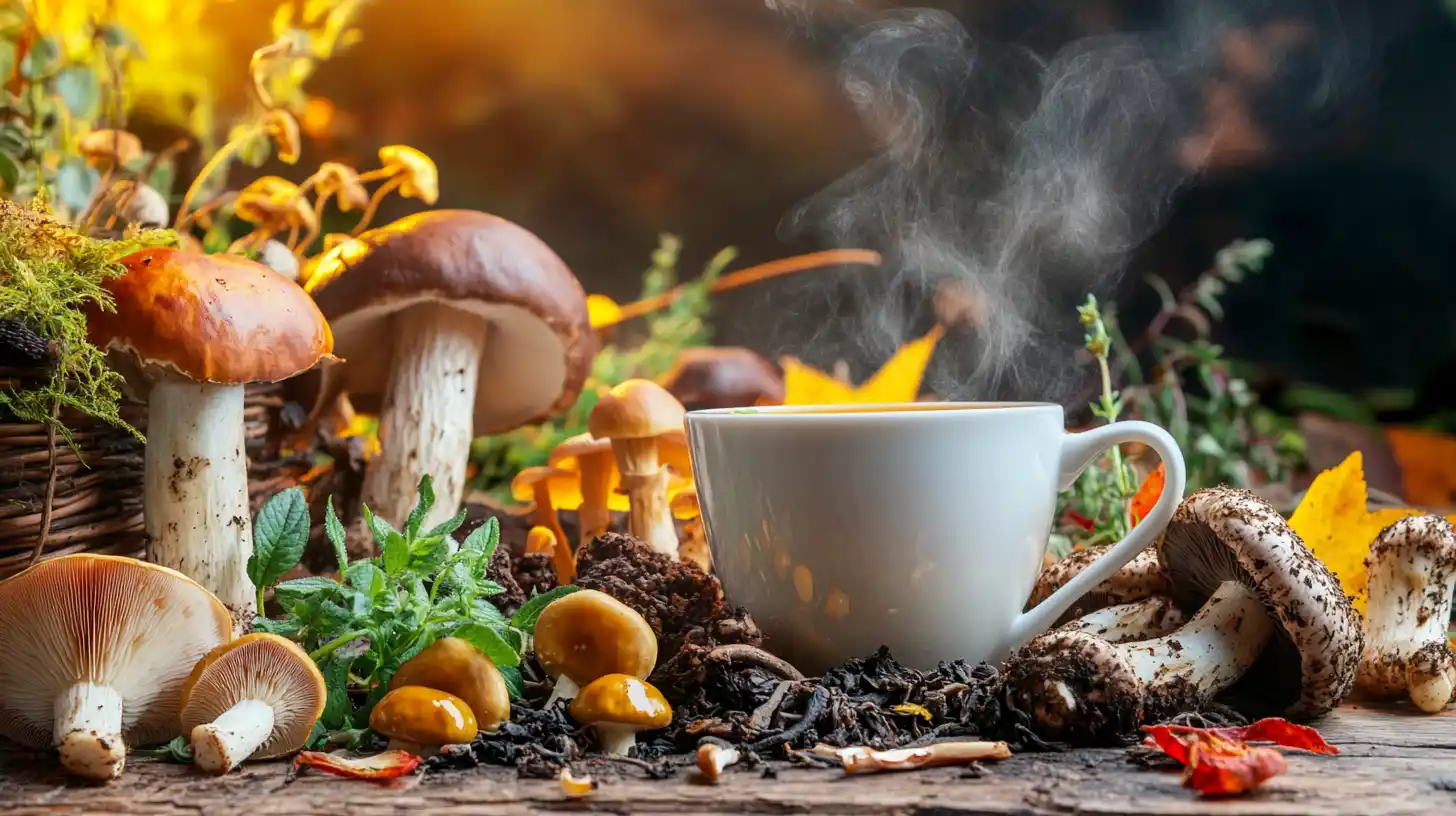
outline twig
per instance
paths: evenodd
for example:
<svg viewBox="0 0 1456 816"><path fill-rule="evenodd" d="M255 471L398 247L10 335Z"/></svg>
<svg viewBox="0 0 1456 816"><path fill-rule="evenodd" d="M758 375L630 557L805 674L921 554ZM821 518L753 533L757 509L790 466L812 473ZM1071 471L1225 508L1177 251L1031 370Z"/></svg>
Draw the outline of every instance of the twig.
<svg viewBox="0 0 1456 816"><path fill-rule="evenodd" d="M770 726L773 717L781 706L788 691L795 683L790 680L783 680L775 688L766 702L753 711L749 719L749 726L758 731L764 731Z"/></svg>
<svg viewBox="0 0 1456 816"><path fill-rule="evenodd" d="M815 688L808 701L801 719L791 727L779 733L765 737L750 744L747 749L755 752L762 751L781 744L790 744L813 728L817 721L828 708L830 701L830 692L822 686Z"/></svg>
<svg viewBox="0 0 1456 816"><path fill-rule="evenodd" d="M29 564L33 565L39 561L47 545L52 520L53 506L58 476L56 434L59 421L60 400L55 398L47 428L48 474L41 515L41 528Z"/></svg>
<svg viewBox="0 0 1456 816"><path fill-rule="evenodd" d="M759 648L745 644L731 644L716 647L706 655L706 661L732 664L736 663L756 666L787 680L801 681L805 679L804 675L786 661Z"/></svg>

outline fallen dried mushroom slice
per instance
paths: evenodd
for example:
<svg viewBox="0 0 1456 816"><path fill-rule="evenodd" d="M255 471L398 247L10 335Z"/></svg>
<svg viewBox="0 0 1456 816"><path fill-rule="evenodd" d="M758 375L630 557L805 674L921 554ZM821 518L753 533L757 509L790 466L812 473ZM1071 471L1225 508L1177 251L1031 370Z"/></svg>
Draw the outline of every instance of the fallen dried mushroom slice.
<svg viewBox="0 0 1456 816"><path fill-rule="evenodd" d="M182 692L180 704L182 730L189 738L196 766L212 774L224 774L248 759L270 759L293 753L305 745L326 704L326 690L323 677L309 655L294 642L273 634L254 633L211 650L194 668Z"/></svg>
<svg viewBox="0 0 1456 816"><path fill-rule="evenodd" d="M1374 699L1393 699L1408 695L1418 709L1433 714L1446 708L1456 692L1456 660L1446 636L1451 614L1452 594L1456 589L1456 531L1448 521L1432 514L1401 519L1383 530L1372 545L1365 563L1368 573L1368 599L1364 623L1365 650L1360 662L1355 688Z"/></svg>
<svg viewBox="0 0 1456 816"><path fill-rule="evenodd" d="M738 762L742 757L736 747L723 740L711 737L706 737L701 740L695 754L695 762L701 779L711 784L718 781L724 769Z"/></svg>
<svg viewBox="0 0 1456 816"><path fill-rule="evenodd" d="M200 657L231 637L232 619L219 600L197 583L175 571L127 558L79 553L42 562L0 583L0 653L8 656L0 662L0 735L34 749L58 748L63 766L70 772L91 779L113 779L122 773L128 743L143 745L166 741L177 734L180 691Z"/></svg>

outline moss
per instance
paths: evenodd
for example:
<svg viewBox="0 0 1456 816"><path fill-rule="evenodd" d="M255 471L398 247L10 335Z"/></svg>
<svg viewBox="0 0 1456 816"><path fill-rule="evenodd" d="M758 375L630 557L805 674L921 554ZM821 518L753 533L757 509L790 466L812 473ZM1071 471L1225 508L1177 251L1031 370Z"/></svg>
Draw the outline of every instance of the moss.
<svg viewBox="0 0 1456 816"><path fill-rule="evenodd" d="M69 440L69 435L57 416L66 408L135 432L119 415L121 376L108 366L104 352L88 342L85 308L115 309L103 284L126 271L118 259L144 246L176 245L176 235L166 230L131 232L119 242L85 237L54 217L42 202L24 205L0 199L0 317L20 322L53 343L57 354L48 383L36 388L0 391L0 413L8 413L22 421L52 424Z"/></svg>

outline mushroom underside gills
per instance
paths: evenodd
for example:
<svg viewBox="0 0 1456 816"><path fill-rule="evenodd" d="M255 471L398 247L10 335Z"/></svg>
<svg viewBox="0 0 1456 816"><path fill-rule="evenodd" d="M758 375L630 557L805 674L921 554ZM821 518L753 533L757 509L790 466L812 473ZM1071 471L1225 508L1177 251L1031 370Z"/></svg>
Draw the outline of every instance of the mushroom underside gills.
<svg viewBox="0 0 1456 816"><path fill-rule="evenodd" d="M122 697L110 687L84 682L70 687L58 698L55 705L54 738L63 766L75 774L92 779L110 779L120 775L124 765L126 746L121 735L123 711Z"/></svg>
<svg viewBox="0 0 1456 816"><path fill-rule="evenodd" d="M217 774L226 773L251 756L268 740L274 726L275 716L272 706L260 700L251 699L239 701L211 723L195 726L190 736L195 764L205 771Z"/></svg>
<svg viewBox="0 0 1456 816"><path fill-rule="evenodd" d="M382 451L366 472L362 498L378 515L400 525L414 505L418 485L423 474L432 476L437 501L423 524L426 529L453 517L463 496L472 430L480 358L488 327L480 317L435 302L421 302L396 315L394 322L395 345L380 416L379 435Z"/></svg>
<svg viewBox="0 0 1456 816"><path fill-rule="evenodd" d="M622 756L627 756L636 743L636 728L628 725L595 723L602 752L609 755Z"/></svg>
<svg viewBox="0 0 1456 816"><path fill-rule="evenodd" d="M183 572L216 595L240 623L252 620L256 593L245 571L253 547L244 438L244 385L202 383L166 377L151 386L148 410L144 505L145 525L154 562Z"/></svg>

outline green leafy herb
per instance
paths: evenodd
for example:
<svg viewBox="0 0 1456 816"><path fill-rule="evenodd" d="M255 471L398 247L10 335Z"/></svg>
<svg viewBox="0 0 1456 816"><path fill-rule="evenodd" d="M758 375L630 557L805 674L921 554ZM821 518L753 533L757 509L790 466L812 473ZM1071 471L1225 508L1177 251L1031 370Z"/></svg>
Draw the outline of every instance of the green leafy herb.
<svg viewBox="0 0 1456 816"><path fill-rule="evenodd" d="M490 560L500 541L499 522L493 517L458 544L452 534L464 523L464 512L429 530L420 529L434 501L431 479L426 475L419 486L420 499L400 530L365 507L362 514L381 553L379 557L349 563L344 546L345 531L331 507L326 511L325 529L339 561L339 580L311 577L277 583L273 592L284 614L276 619L258 618L254 628L287 636L308 650L324 675L328 694L321 730L313 742L335 744L339 735L364 729L372 706L381 698L398 667L441 637L456 636L471 642L500 667L514 696L524 692L517 666L544 605L576 589L571 586L533 597L509 622L488 599L502 590L485 576ZM272 498L259 513L255 557L248 569L261 588L274 582L297 562L307 537L307 508L293 488Z"/></svg>
<svg viewBox="0 0 1456 816"><path fill-rule="evenodd" d="M188 764L192 763L193 759L191 747L187 738L179 735L164 745L157 747L137 750L136 753L165 761Z"/></svg>

